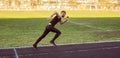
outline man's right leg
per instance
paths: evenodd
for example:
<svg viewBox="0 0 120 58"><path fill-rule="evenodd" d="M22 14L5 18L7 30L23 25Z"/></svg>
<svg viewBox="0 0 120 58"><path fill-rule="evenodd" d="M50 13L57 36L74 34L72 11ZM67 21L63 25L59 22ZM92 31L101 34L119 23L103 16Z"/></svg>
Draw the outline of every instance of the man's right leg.
<svg viewBox="0 0 120 58"><path fill-rule="evenodd" d="M56 45L54 41L60 36L61 32L61 31L56 28L53 27L51 31L56 33L52 40L50 41L51 45L52 43L55 47Z"/></svg>
<svg viewBox="0 0 120 58"><path fill-rule="evenodd" d="M50 31L46 28L42 35L39 37L33 45L33 47L37 49L37 44L47 35Z"/></svg>

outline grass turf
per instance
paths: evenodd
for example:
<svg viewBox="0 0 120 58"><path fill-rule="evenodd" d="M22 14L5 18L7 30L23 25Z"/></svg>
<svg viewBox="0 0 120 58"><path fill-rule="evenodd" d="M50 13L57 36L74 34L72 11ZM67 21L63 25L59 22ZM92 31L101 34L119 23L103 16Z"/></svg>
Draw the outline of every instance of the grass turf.
<svg viewBox="0 0 120 58"><path fill-rule="evenodd" d="M110 18L73 18L69 21L71 22L66 23L63 25L57 24L56 27L57 28L60 30L61 30L62 34L56 41L57 44L74 43L92 42L98 41L111 40L120 40L120 24L119 26L120 21L120 17L112 17ZM48 23L49 21L45 18L17 18L11 19L9 18L3 19L4 18L0 19L0 48L12 47L23 46L31 46L35 41L43 32L45 28L45 27ZM54 33L50 33L38 44L41 45L46 45L50 44L49 42L54 35ZM73 22L75 23L72 23Z"/></svg>

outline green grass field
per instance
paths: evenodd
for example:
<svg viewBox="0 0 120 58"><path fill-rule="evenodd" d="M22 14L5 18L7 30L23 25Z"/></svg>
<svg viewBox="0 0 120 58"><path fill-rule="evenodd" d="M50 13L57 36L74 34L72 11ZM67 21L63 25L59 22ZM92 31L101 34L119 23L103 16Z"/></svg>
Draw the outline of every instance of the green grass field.
<svg viewBox="0 0 120 58"><path fill-rule="evenodd" d="M57 28L60 30L61 30L62 34L56 41L57 44L74 43L78 43L93 42L99 41L112 40L120 40L120 17L107 17L107 16L104 18L105 17L101 18L96 17L98 18L93 17L95 18L71 18L69 22L64 24L64 25L57 24L56 27ZM46 25L47 25L49 21L45 18L1 18L0 21L0 48L14 47L23 46L32 46L32 45L35 41L42 33L43 32ZM46 45L50 44L49 42L54 35L54 33L49 33L48 36L47 36L38 44L41 45Z"/></svg>
<svg viewBox="0 0 120 58"><path fill-rule="evenodd" d="M97 10L89 11L68 11L67 9L67 16L71 16L69 17L71 18L69 22L63 25L58 24L56 27L57 28L61 30L62 34L56 41L57 44L74 43L94 42L97 41L114 40L120 40L120 15L119 11L106 11L108 10L100 11L95 11ZM41 35L49 21L47 19L53 11L0 11L0 48L14 47L23 46L32 46L32 45L39 36ZM54 33L50 33L38 44L41 45L46 45L50 44L49 42L54 35Z"/></svg>

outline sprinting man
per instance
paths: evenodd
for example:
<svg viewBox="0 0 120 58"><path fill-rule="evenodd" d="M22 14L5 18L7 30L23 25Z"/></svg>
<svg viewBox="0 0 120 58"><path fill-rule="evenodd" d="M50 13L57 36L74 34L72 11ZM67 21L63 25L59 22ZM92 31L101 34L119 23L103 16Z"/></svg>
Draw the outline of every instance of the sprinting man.
<svg viewBox="0 0 120 58"><path fill-rule="evenodd" d="M33 45L34 48L37 49L37 45L49 32L53 32L56 33L52 40L49 42L52 44L55 46L56 46L55 41L60 35L61 33L61 31L56 28L55 29L55 25L59 22L61 23L59 24L63 24L69 20L69 19L68 15L65 19L64 16L65 18L66 13L67 12L63 10L63 12L62 10L60 14L57 12L55 12L47 19L51 20L47 26L46 27L43 33L36 41ZM60 19L64 18L65 20L63 21ZM54 19L53 17L54 15Z"/></svg>

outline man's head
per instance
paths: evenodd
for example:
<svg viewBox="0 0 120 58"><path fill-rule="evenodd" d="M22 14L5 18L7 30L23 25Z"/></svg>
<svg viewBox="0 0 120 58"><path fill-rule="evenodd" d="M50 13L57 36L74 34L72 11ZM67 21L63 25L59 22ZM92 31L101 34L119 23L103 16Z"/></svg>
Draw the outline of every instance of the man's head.
<svg viewBox="0 0 120 58"><path fill-rule="evenodd" d="M63 18L66 14L66 11L62 10L61 13L61 14Z"/></svg>

